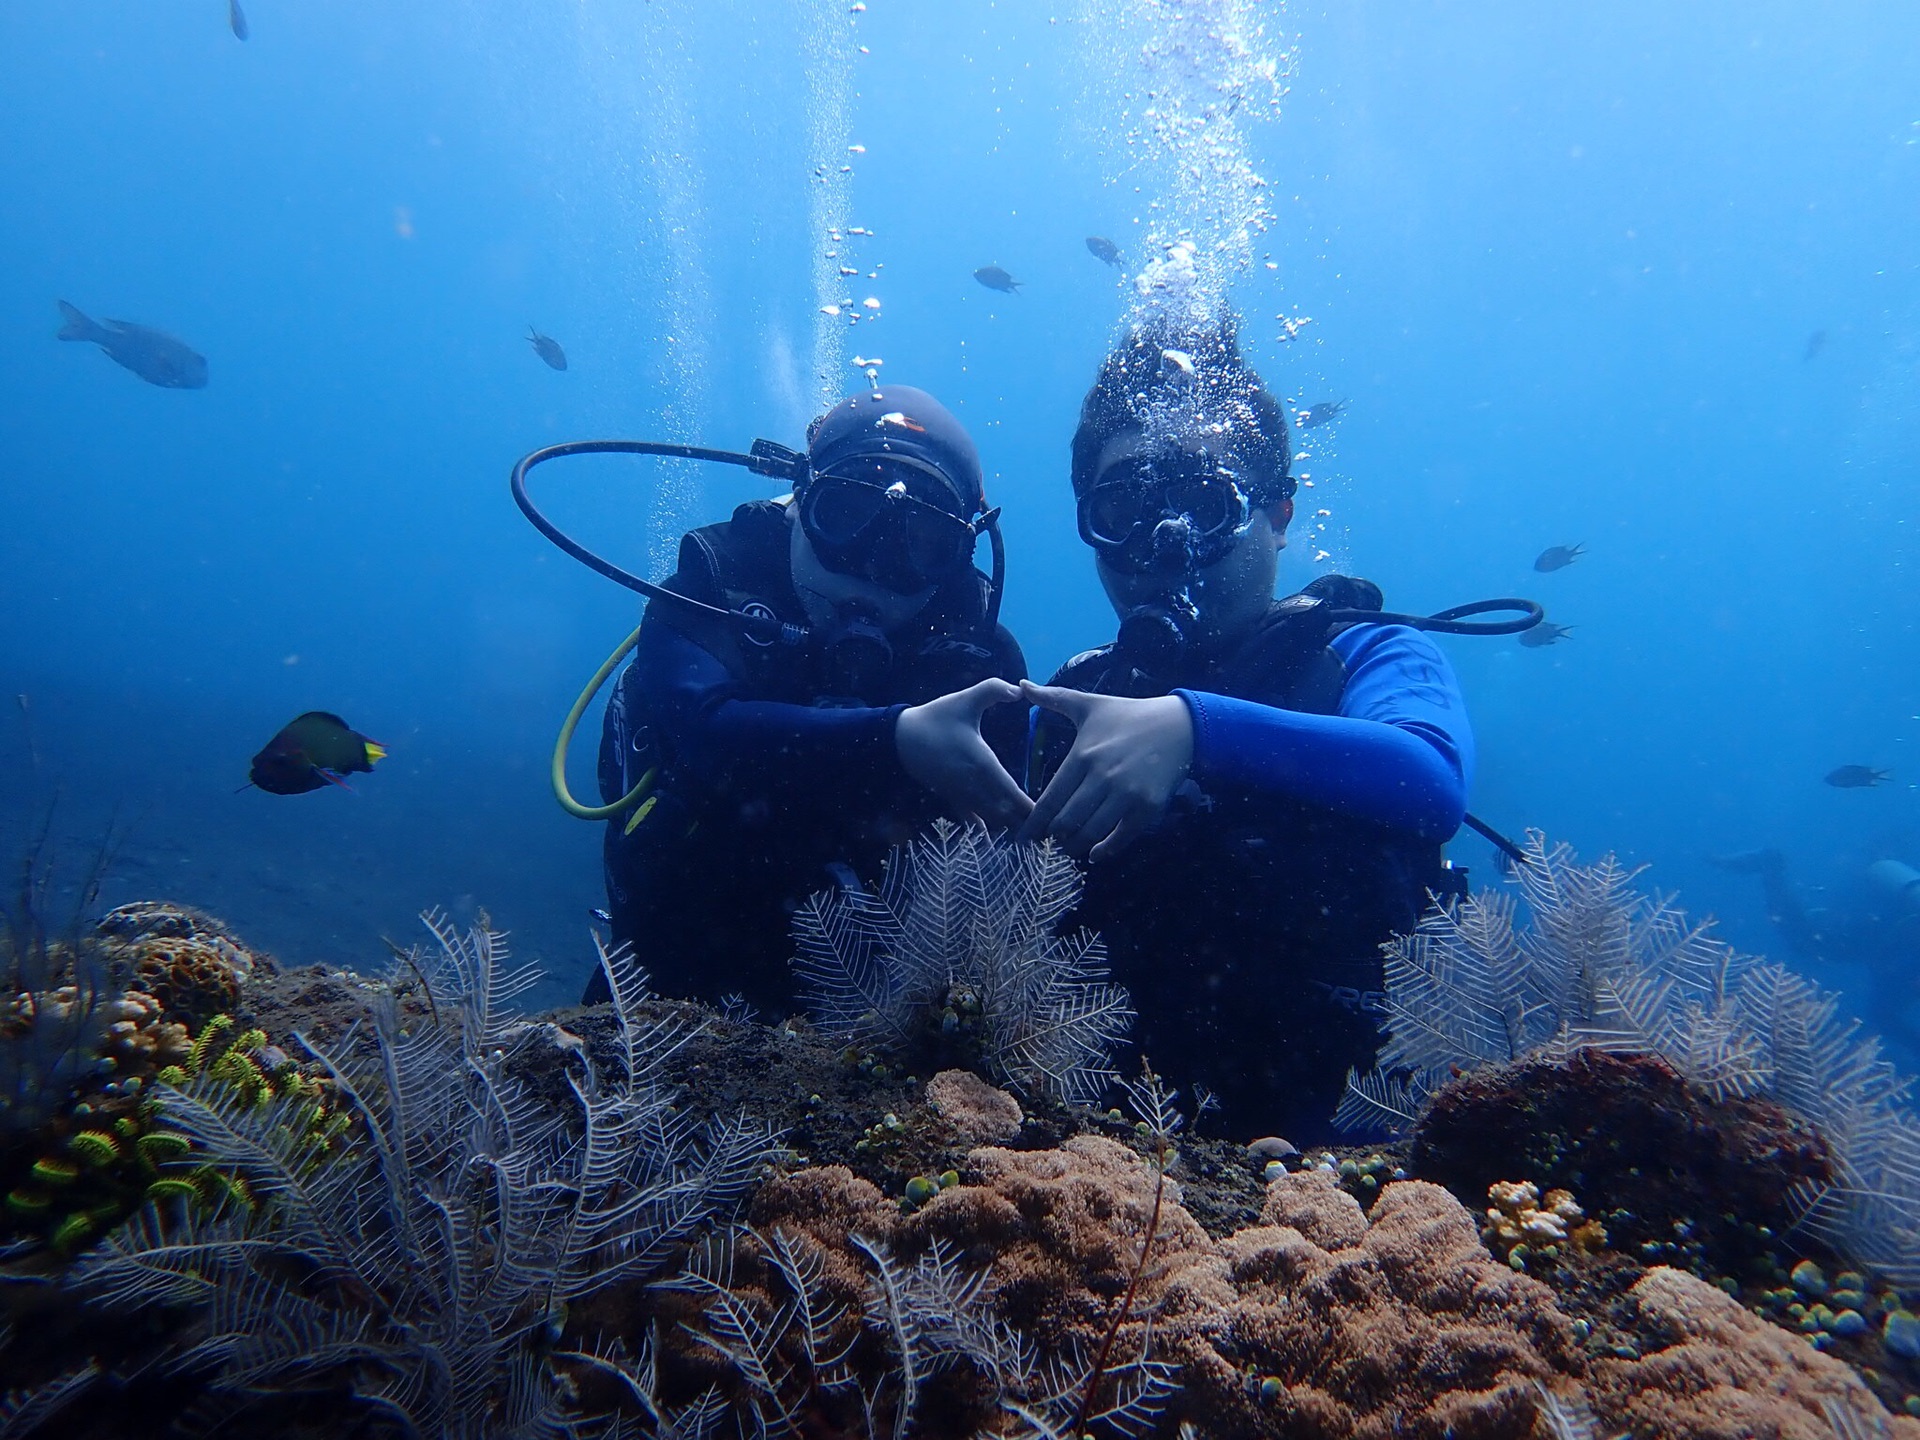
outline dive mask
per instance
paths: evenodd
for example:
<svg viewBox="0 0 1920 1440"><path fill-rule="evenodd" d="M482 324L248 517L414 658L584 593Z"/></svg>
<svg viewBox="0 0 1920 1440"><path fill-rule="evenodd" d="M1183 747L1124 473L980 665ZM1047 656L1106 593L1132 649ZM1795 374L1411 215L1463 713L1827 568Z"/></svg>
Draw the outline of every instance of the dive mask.
<svg viewBox="0 0 1920 1440"><path fill-rule="evenodd" d="M936 585L970 562L980 527L926 496L951 496L954 486L940 470L908 455L851 456L835 461L828 470L809 476L797 497L799 523L822 562L835 572L870 581L898 594L909 594Z"/></svg>
<svg viewBox="0 0 1920 1440"><path fill-rule="evenodd" d="M1076 503L1080 537L1114 567L1140 574L1169 574L1204 568L1218 562L1246 530L1253 509L1233 470L1217 457L1201 452L1174 451L1122 459L1105 469Z"/></svg>

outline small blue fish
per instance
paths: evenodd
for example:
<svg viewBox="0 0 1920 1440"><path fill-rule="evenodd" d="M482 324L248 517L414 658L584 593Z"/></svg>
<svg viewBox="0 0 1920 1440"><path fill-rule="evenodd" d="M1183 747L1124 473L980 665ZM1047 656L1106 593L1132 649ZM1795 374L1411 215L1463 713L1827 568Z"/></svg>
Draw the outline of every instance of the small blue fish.
<svg viewBox="0 0 1920 1440"><path fill-rule="evenodd" d="M529 342L536 353L548 366L557 371L566 371L568 367L567 357L558 342L530 327Z"/></svg>
<svg viewBox="0 0 1920 1440"><path fill-rule="evenodd" d="M987 266L974 270L973 275L977 282L988 288L1004 293L1016 293L1021 287L1022 283L1014 278L1009 272L998 266Z"/></svg>
<svg viewBox="0 0 1920 1440"><path fill-rule="evenodd" d="M1877 786L1892 779L1893 772L1865 765L1852 764L1841 766L1830 772L1824 778L1825 783L1836 788L1867 788Z"/></svg>
<svg viewBox="0 0 1920 1440"><path fill-rule="evenodd" d="M1544 648L1555 644L1569 635L1574 627L1560 625L1544 620L1519 635L1519 645L1528 648Z"/></svg>
<svg viewBox="0 0 1920 1440"><path fill-rule="evenodd" d="M1533 567L1539 573L1551 573L1570 565L1586 552L1583 542L1569 546L1556 545L1545 550L1535 560Z"/></svg>
<svg viewBox="0 0 1920 1440"><path fill-rule="evenodd" d="M235 38L243 42L249 39L250 31L246 17L237 0L229 0L229 26Z"/></svg>
<svg viewBox="0 0 1920 1440"><path fill-rule="evenodd" d="M1085 244L1090 253L1107 265L1117 267L1123 265L1124 257L1118 246L1109 239L1099 236L1091 236L1086 238Z"/></svg>
<svg viewBox="0 0 1920 1440"><path fill-rule="evenodd" d="M1344 399L1336 401L1320 402L1298 412L1295 417L1298 427L1303 430L1312 428L1329 422L1337 418L1346 410L1348 402Z"/></svg>
<svg viewBox="0 0 1920 1440"><path fill-rule="evenodd" d="M196 389L205 387L208 381L208 366L205 358L171 335L149 327L119 320L96 322L63 299L58 303L66 323L56 336L59 340L95 343L118 364L152 384L166 388Z"/></svg>

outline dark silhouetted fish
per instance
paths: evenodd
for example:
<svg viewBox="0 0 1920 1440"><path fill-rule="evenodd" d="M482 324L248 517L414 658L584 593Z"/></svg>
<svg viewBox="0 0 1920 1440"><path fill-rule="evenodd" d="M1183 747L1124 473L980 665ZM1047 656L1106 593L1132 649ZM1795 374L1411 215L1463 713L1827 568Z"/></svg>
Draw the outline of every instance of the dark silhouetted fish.
<svg viewBox="0 0 1920 1440"><path fill-rule="evenodd" d="M1803 353L1803 362L1808 362L1814 359L1823 349L1827 340L1827 333L1822 329L1812 332L1807 341Z"/></svg>
<svg viewBox="0 0 1920 1440"><path fill-rule="evenodd" d="M1347 400L1342 400L1317 403L1296 413L1296 423L1300 429L1309 429L1328 422L1340 416L1347 407Z"/></svg>
<svg viewBox="0 0 1920 1440"><path fill-rule="evenodd" d="M1574 627L1560 625L1544 620L1519 635L1519 644L1527 648L1542 648L1553 645L1570 634Z"/></svg>
<svg viewBox="0 0 1920 1440"><path fill-rule="evenodd" d="M251 761L250 784L270 793L288 795L310 792L331 783L347 789L340 777L351 772L371 772L374 763L388 753L380 744L350 729L338 715L317 711L304 713L281 729Z"/></svg>
<svg viewBox="0 0 1920 1440"><path fill-rule="evenodd" d="M237 40L246 41L249 37L250 32L247 20L237 0L229 0L229 27Z"/></svg>
<svg viewBox="0 0 1920 1440"><path fill-rule="evenodd" d="M987 288L1006 293L1016 293L1023 283L1016 280L1009 272L998 266L987 266L973 271L973 278Z"/></svg>
<svg viewBox="0 0 1920 1440"><path fill-rule="evenodd" d="M1117 245L1109 239L1098 236L1090 236L1085 241L1087 249L1097 258L1108 265L1118 267L1124 264L1123 254Z"/></svg>
<svg viewBox="0 0 1920 1440"><path fill-rule="evenodd" d="M1852 764L1839 767L1828 773L1824 778L1825 783L1836 788L1865 788L1877 786L1892 779L1893 772L1864 765Z"/></svg>
<svg viewBox="0 0 1920 1440"><path fill-rule="evenodd" d="M568 367L567 357L558 342L530 327L529 342L536 353L548 366L557 371L566 371Z"/></svg>
<svg viewBox="0 0 1920 1440"><path fill-rule="evenodd" d="M66 323L56 337L61 340L95 342L112 360L152 384L168 388L198 389L206 386L208 378L207 360L175 337L149 327L118 320L97 323L63 299L58 303Z"/></svg>
<svg viewBox="0 0 1920 1440"><path fill-rule="evenodd" d="M1549 573L1569 566L1585 552L1584 543L1578 543L1571 546L1554 546L1544 550L1536 559L1532 567L1538 572Z"/></svg>

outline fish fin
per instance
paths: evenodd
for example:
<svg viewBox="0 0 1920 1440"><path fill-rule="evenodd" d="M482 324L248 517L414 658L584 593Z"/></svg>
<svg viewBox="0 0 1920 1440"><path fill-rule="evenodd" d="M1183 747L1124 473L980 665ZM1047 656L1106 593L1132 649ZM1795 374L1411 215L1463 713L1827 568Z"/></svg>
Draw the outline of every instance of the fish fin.
<svg viewBox="0 0 1920 1440"><path fill-rule="evenodd" d="M312 766L313 772L326 781L350 793L354 793L352 787L334 773L318 766Z"/></svg>
<svg viewBox="0 0 1920 1440"><path fill-rule="evenodd" d="M365 746L366 754L366 760L369 766L379 760L387 757L388 752L382 745L377 742L361 737Z"/></svg>
<svg viewBox="0 0 1920 1440"><path fill-rule="evenodd" d="M95 341L101 333L100 327L89 317L76 307L63 300L58 300L58 304L65 323L56 338L65 341Z"/></svg>
<svg viewBox="0 0 1920 1440"><path fill-rule="evenodd" d="M256 788L255 783L251 779L231 793L236 794L241 793L250 788Z"/></svg>
<svg viewBox="0 0 1920 1440"><path fill-rule="evenodd" d="M351 731L351 727L338 715L332 712L318 711L309 711L297 716L289 725L297 724L304 720L313 719L318 719L338 726L342 729Z"/></svg>

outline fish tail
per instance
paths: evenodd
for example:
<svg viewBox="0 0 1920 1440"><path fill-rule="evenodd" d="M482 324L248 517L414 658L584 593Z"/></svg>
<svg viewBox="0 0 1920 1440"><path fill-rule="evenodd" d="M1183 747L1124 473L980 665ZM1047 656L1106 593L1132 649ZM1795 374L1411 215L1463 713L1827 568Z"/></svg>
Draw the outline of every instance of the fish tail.
<svg viewBox="0 0 1920 1440"><path fill-rule="evenodd" d="M100 326L76 307L63 300L58 300L58 304L65 322L56 338L65 341L99 341L104 333Z"/></svg>
<svg viewBox="0 0 1920 1440"><path fill-rule="evenodd" d="M369 766L379 760L387 757L388 752L380 743L370 740L364 740L366 755L366 760Z"/></svg>

